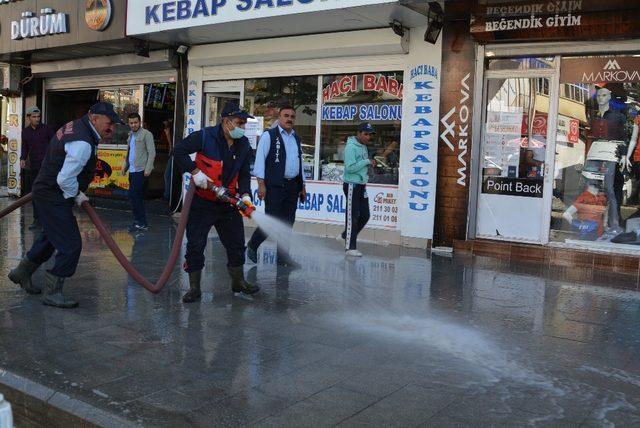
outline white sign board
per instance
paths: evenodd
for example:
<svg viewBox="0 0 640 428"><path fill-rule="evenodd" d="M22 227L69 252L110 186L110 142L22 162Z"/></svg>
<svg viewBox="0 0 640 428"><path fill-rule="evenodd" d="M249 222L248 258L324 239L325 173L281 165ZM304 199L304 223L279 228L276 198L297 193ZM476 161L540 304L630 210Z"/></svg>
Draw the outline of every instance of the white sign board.
<svg viewBox="0 0 640 428"><path fill-rule="evenodd" d="M410 51L405 62L402 131L400 151L400 182L403 188L399 195L400 203L401 229L402 236L431 239L433 235L435 212L438 151L438 134L440 95L441 63L441 36L435 45L424 42L425 27L411 29Z"/></svg>
<svg viewBox="0 0 640 428"><path fill-rule="evenodd" d="M263 132L264 128L264 117L258 116L253 119L248 119L245 128L245 135L249 140L252 149L257 149L257 144Z"/></svg>
<svg viewBox="0 0 640 428"><path fill-rule="evenodd" d="M299 203L296 215L296 220L320 223L339 224L345 224L346 200L341 182L330 182L306 181L307 199L304 203ZM366 227L396 230L398 226L398 186L368 184L367 189L371 217ZM257 198L258 188L257 181L254 177L252 181L252 191L257 211L264 212L264 203Z"/></svg>
<svg viewBox="0 0 640 428"><path fill-rule="evenodd" d="M127 36L144 34L169 30L255 19L322 11L389 3L396 3L396 0L136 0L127 2Z"/></svg>

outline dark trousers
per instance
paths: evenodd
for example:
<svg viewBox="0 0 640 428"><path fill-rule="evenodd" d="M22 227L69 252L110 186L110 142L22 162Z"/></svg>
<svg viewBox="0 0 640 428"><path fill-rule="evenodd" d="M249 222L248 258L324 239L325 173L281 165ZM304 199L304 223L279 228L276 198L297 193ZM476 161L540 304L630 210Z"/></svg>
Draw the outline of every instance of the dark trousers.
<svg viewBox="0 0 640 428"><path fill-rule="evenodd" d="M347 198L346 222L344 234L346 250L356 250L357 237L369 220L370 216L369 200L366 191L366 185L362 184L344 183L342 187Z"/></svg>
<svg viewBox="0 0 640 428"><path fill-rule="evenodd" d="M39 169L34 169L32 166L30 173L30 177L31 187L32 187L39 173ZM35 203L35 201L32 201L34 222L38 220L38 215Z"/></svg>
<svg viewBox="0 0 640 428"><path fill-rule="evenodd" d="M129 173L129 181L130 185L129 190L129 197L131 204L135 223L142 226L146 226L147 222L144 201L144 180L145 182L144 172L136 172L134 173Z"/></svg>
<svg viewBox="0 0 640 428"><path fill-rule="evenodd" d="M295 223L295 217L301 189L299 179L285 180L284 186L267 186L265 198L265 213L282 221L291 226ZM262 230L258 228L253 234L248 244L252 249L257 250L267 237ZM281 244L287 241L286 237L278 237L278 251L279 257L286 257L286 250Z"/></svg>
<svg viewBox="0 0 640 428"><path fill-rule="evenodd" d="M73 199L62 202L53 202L41 199L35 196L33 200L38 211L45 214L39 220L44 228L35 241L31 249L26 255L29 260L37 264L44 264L56 251L55 264L49 272L56 276L66 278L73 276L76 270L82 249L82 240L76 219L73 213Z"/></svg>
<svg viewBox="0 0 640 428"><path fill-rule="evenodd" d="M203 270L205 261L204 252L208 239L208 234L212 226L215 228L227 254L227 267L234 267L243 266L245 261L245 250L244 227L242 217L236 208L227 203L214 202L203 199L195 195L193 200L186 229L187 240L185 262L185 272L192 272Z"/></svg>

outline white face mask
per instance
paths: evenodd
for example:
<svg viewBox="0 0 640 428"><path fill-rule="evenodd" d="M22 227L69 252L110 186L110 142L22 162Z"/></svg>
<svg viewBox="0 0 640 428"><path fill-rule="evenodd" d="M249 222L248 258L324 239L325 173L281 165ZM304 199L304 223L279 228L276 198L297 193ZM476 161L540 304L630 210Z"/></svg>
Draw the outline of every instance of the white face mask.
<svg viewBox="0 0 640 428"><path fill-rule="evenodd" d="M235 127L234 129L229 132L232 139L239 139L245 136L245 129L244 129L240 127Z"/></svg>

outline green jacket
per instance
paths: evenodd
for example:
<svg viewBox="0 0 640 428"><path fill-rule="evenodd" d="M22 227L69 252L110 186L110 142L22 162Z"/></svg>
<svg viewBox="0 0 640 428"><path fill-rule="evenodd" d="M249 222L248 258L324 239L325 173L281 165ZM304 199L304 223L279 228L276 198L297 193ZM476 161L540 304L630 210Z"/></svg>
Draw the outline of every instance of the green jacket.
<svg viewBox="0 0 640 428"><path fill-rule="evenodd" d="M359 142L354 135L348 138L344 154L344 183L362 184L366 184L369 179L368 172L370 164L367 147Z"/></svg>
<svg viewBox="0 0 640 428"><path fill-rule="evenodd" d="M135 147L135 169L139 170L143 169L146 174L150 174L154 167L154 163L156 154L154 138L151 132L141 127L135 135L136 142ZM129 153L131 146L129 143L132 133L130 132L127 139L128 146L127 150L127 154L123 171L123 175L126 174L130 167L129 162Z"/></svg>

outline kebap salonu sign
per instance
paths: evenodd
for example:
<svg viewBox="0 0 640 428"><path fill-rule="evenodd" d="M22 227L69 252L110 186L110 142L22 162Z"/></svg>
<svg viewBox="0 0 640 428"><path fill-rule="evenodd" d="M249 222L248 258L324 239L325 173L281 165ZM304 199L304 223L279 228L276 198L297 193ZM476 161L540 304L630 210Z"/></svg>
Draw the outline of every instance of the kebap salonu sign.
<svg viewBox="0 0 640 428"><path fill-rule="evenodd" d="M132 35L204 25L218 24L253 19L338 9L396 2L396 0L137 0L127 2L127 34Z"/></svg>

